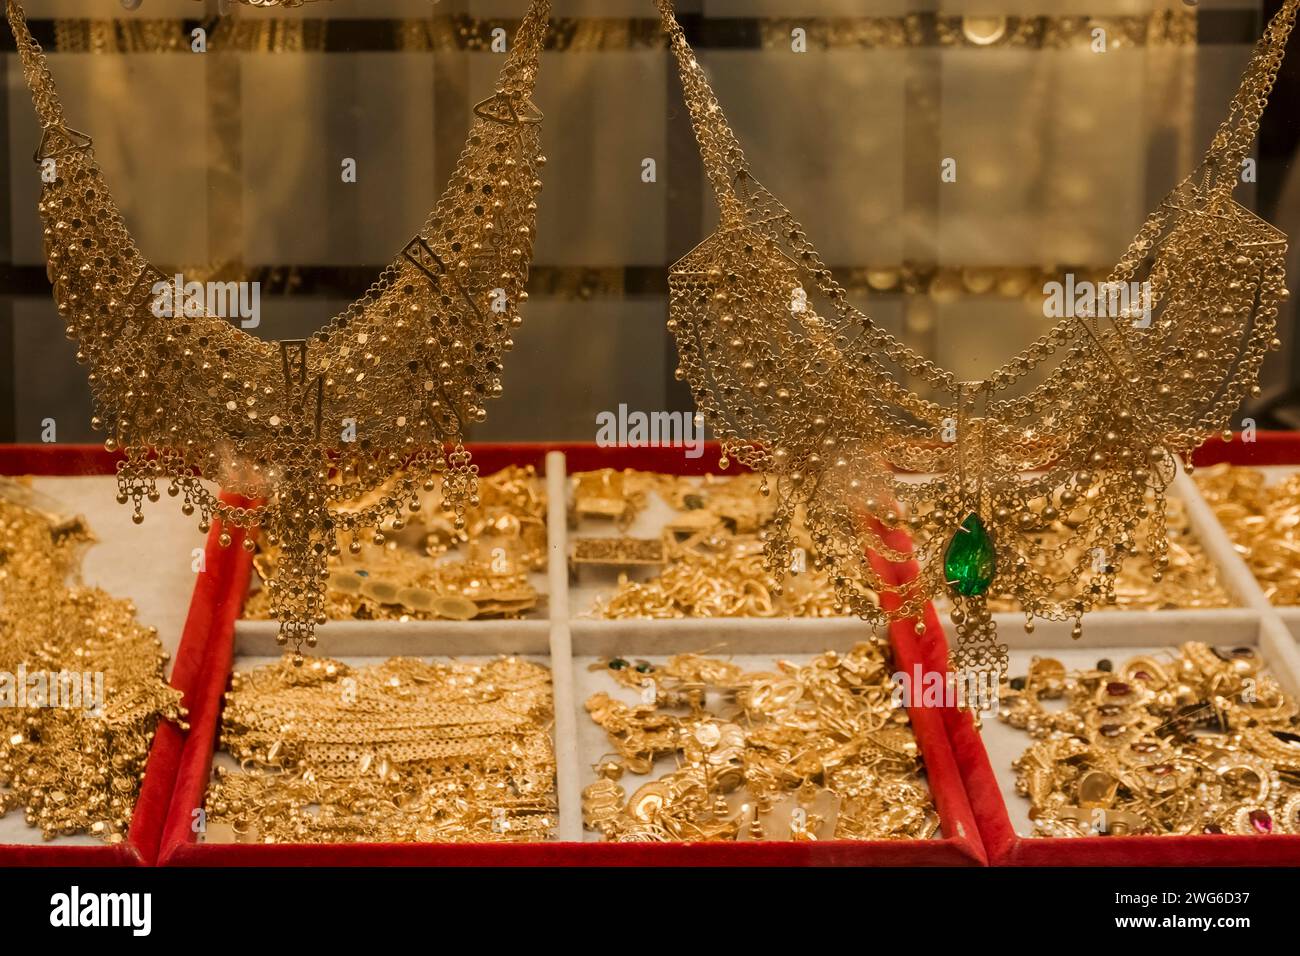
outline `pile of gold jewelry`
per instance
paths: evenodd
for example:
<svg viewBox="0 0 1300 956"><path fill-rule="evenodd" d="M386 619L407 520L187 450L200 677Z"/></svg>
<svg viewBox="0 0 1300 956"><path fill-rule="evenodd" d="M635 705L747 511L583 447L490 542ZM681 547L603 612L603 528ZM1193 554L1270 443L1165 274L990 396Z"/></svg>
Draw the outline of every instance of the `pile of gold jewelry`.
<svg viewBox="0 0 1300 956"><path fill-rule="evenodd" d="M205 841L262 843L405 842L516 842L548 839L556 823L555 760L551 736L553 713L550 672L544 667L508 656L483 663L428 663L404 657L356 669L329 659L312 659L299 668L288 658L233 677L223 713L221 747L240 764L238 771L217 765L207 799Z"/></svg>
<svg viewBox="0 0 1300 956"><path fill-rule="evenodd" d="M891 664L879 647L861 643L845 654L826 653L801 666L780 661L773 672L747 673L734 663L692 654L676 655L662 665L616 658L596 664L623 686L640 690L644 702L631 707L600 691L585 706L618 754L594 767L599 779L583 790L584 825L615 842L795 840L932 838L939 821L923 776L922 759L904 710L892 706ZM650 774L659 758L674 757L678 768L641 785L628 797L618 782L625 772Z"/></svg>
<svg viewBox="0 0 1300 956"><path fill-rule="evenodd" d="M798 522L794 530L800 549L784 582L770 572L764 553L764 533L775 517L775 501L761 493L762 476L750 473L727 477L707 475L699 479L630 470L604 470L574 474L572 519L611 518L625 532L647 504L647 493L655 492L675 510L658 538L579 538L575 543L574 561L581 564L660 565L663 570L642 582L620 573L615 592L597 599L591 613L604 619L710 617L828 617L845 613L810 540Z"/></svg>
<svg viewBox="0 0 1300 956"><path fill-rule="evenodd" d="M719 522L735 533L756 534L775 516L774 503L761 493L762 476L752 473L725 477L707 474L699 478L627 469L606 468L587 472L577 472L569 477L573 500L570 510L570 525L575 526L580 519L612 519L625 532L647 505L649 493L656 493L678 513L668 527L678 531L709 530Z"/></svg>
<svg viewBox="0 0 1300 956"><path fill-rule="evenodd" d="M1255 469L1222 464L1195 472L1198 486L1233 542L1237 552L1249 566L1270 601L1277 606L1300 605L1300 473L1292 474L1275 484L1269 485L1264 473Z"/></svg>
<svg viewBox="0 0 1300 956"><path fill-rule="evenodd" d="M85 832L115 844L126 837L158 720L182 721L181 693L167 685L164 675L167 659L154 628L138 624L133 604L97 589L68 583L78 572L82 548L95 538L80 518L65 519L31 503L39 499L16 482L0 482L0 713L0 815L24 806L28 824L40 828L45 839Z"/></svg>
<svg viewBox="0 0 1300 956"><path fill-rule="evenodd" d="M591 612L596 616L608 619L649 618L763 617L828 617L843 614L826 574L814 571L792 576L784 589L768 570L761 541L718 535L697 540L691 547L669 546L666 551L666 565L661 573L642 583L621 575L615 593L598 599Z"/></svg>
<svg viewBox="0 0 1300 956"><path fill-rule="evenodd" d="M1300 834L1300 726L1297 706L1263 670L1255 648L1216 649L1202 643L1186 643L1171 657L1135 656L1116 671L1111 661L1099 661L1096 668L1070 672L1057 659L1035 658L1026 675L1003 684L1000 719L1037 739L1014 764L1018 793L1029 798L1035 836L1062 837L1135 834ZM1045 707L1044 701L1064 701L1064 707Z"/></svg>
<svg viewBox="0 0 1300 956"><path fill-rule="evenodd" d="M1184 503L1179 498L1167 497L1165 501L1164 531L1167 536L1168 548L1163 570L1156 567L1148 550L1131 549L1127 560L1105 579L1109 584L1097 609L1154 610L1218 608L1231 606L1232 601L1220 581L1217 568L1206 554L1190 524ZM1074 538L1073 516L1058 516L1033 533L1036 547L1036 566L1047 583L1059 577L1061 567L1068 569L1086 565L1086 554ZM1023 610L1013 594L995 584L988 599L988 607L995 612L1014 612ZM1152 533L1152 522L1147 518L1140 522L1134 535L1137 540L1147 539ZM1063 600L1073 583L1058 580L1056 593ZM1097 552L1098 562L1107 561L1105 552Z"/></svg>
<svg viewBox="0 0 1300 956"><path fill-rule="evenodd" d="M547 544L545 491L533 467L511 466L479 480L478 502L466 510L464 526L458 529L441 507L442 484L435 480L432 489L419 497L417 508L400 524L390 520L381 528L382 538L378 543L344 535L348 549L328 558L326 605L329 619L392 620L466 619L522 616L538 607L539 595L527 576L546 567ZM246 603L245 617L271 620L276 608L265 589L253 593ZM254 560L262 581L273 579L280 554L276 547L264 545ZM369 507L370 496L359 500L356 507ZM378 497L388 490L387 484L372 495ZM402 483L401 474L392 481Z"/></svg>

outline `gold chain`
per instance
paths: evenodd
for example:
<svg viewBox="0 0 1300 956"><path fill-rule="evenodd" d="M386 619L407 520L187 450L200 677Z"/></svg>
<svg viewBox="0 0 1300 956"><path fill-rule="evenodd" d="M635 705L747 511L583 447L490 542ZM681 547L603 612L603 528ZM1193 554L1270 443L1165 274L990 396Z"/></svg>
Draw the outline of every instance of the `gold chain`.
<svg viewBox="0 0 1300 956"><path fill-rule="evenodd" d="M552 707L550 673L539 665L508 657L484 663L429 663L403 657L356 669L332 660L314 659L305 667L294 667L288 658L234 677L223 713L221 747L241 764L237 771L219 767L207 798L207 839L260 842L496 842L546 839L556 824L555 763L551 737Z"/></svg>
<svg viewBox="0 0 1300 956"><path fill-rule="evenodd" d="M540 181L539 112L530 99L548 23L549 0L532 0L502 70L496 93L476 106L473 128L445 192L422 228L365 294L309 339L267 343L217 316L157 316L155 284L166 279L141 256L104 184L89 137L68 127L44 55L30 33L19 0L7 0L8 15L43 132L36 156L44 181L40 204L48 268L56 302L88 374L97 410L94 424L108 431L107 447L127 454L119 470L119 501L131 503L140 522L144 499L157 500L160 479L206 529L214 518L240 529L257 525L286 555L271 589L282 644L315 646L314 628L326 619L323 582L340 533L360 533L401 517L423 483L441 472L447 507L459 514L476 500L476 470L461 442L468 424L484 419L486 402L501 393L502 360L512 347L530 262ZM337 507L379 486L404 465L403 482L364 510L343 511ZM199 479L204 478L262 504L243 508L219 500Z"/></svg>
<svg viewBox="0 0 1300 956"><path fill-rule="evenodd" d="M80 521L54 521L23 502L23 490L8 481L0 485L0 672L0 815L24 806L28 824L39 827L46 839L85 832L115 844L126 837L158 720L171 720L184 727L180 692L169 686L164 677L167 658L154 628L139 624L131 601L112 597L100 589L69 584L79 568L81 547L94 537Z"/></svg>
<svg viewBox="0 0 1300 956"><path fill-rule="evenodd" d="M1273 333L1279 304L1285 297L1285 236L1231 199L1279 67L1300 0L1286 1L1260 39L1229 112L1201 163L1149 216L1101 288L1140 289L1150 315L1097 305L1092 316L1069 317L980 382L965 382L908 347L852 305L792 214L757 181L667 1L657 0L720 214L717 231L672 267L670 328L676 337L683 379L731 458L775 476L777 524L766 549L773 574L790 567L790 520L802 504L815 547L837 568L843 603L872 622L915 617L929 600L948 592L958 636L952 663L959 670L1005 672L1007 658L984 600L990 586L1013 596L1028 615L1076 622L1109 591L1125 557L1145 546L1157 571L1167 563L1163 498L1180 456L1191 452L1209 431L1221 429L1255 383L1265 352L1280 345ZM1062 547L1086 558L1046 572L1037 532L1064 516L1073 531ZM920 574L900 585L884 580L866 561L869 550L895 560L917 558ZM886 544L885 533L902 527L913 532L915 555ZM891 592L892 614L875 604L874 592ZM911 389L912 380L944 399L932 402Z"/></svg>

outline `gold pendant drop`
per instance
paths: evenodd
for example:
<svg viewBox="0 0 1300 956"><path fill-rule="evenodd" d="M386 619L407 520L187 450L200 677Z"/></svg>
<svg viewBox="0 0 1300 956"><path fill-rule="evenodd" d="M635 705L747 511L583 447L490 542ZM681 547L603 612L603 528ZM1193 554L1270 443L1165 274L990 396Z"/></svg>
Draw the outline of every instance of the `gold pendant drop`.
<svg viewBox="0 0 1300 956"><path fill-rule="evenodd" d="M954 626L956 639L950 653L950 666L958 683L965 686L966 700L984 702L995 696L999 681L1006 672L1009 658L1009 646L998 642L997 628L983 596L968 596L955 594L951 616Z"/></svg>
<svg viewBox="0 0 1300 956"><path fill-rule="evenodd" d="M955 630L955 645L950 655L954 678L963 692L963 700L974 703L975 719L995 697L999 682L1008 665L1008 647L997 642L996 624L989 612L985 598L997 574L997 557L995 543L977 513L971 512L953 534L944 553L943 568L953 606L951 617Z"/></svg>

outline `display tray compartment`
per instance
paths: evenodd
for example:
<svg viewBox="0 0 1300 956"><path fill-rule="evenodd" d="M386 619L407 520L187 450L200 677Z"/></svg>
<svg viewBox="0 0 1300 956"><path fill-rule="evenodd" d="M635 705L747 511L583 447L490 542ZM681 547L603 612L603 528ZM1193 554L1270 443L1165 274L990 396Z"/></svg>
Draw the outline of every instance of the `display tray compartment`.
<svg viewBox="0 0 1300 956"><path fill-rule="evenodd" d="M1016 615L998 615L1001 639L1009 645L1011 675L1021 674L1032 656L1053 656L1072 669L1108 657L1118 666L1127 658L1143 653L1169 651L1186 641L1197 641L1220 646L1252 646L1288 694L1300 695L1300 651L1277 610L1270 607L1249 570L1189 476L1181 471L1169 491L1186 502L1190 523L1236 606L1230 608L1178 611L1095 611L1084 617L1083 638L1072 641L1068 627L1037 627L1033 634L1024 632ZM978 731L970 713L950 709L944 712L949 734L992 866L1257 866L1300 865L1300 835L1101 836L1072 838L1029 837L1028 800L1016 794L1010 762L1027 748L1033 738L991 716ZM1240 464L1275 464L1286 446L1294 449L1300 462L1300 445L1295 436L1259 435L1258 445L1215 438L1194 460L1200 465L1230 460ZM932 606L927 612L923 644L947 647L939 615Z"/></svg>
<svg viewBox="0 0 1300 956"><path fill-rule="evenodd" d="M336 656L368 656L378 653L400 654L402 648L431 628L437 630L447 640L447 654L472 653L477 640L516 642L545 639L549 614L548 574L544 570L529 574L530 581L539 588L539 603L536 609L521 619L474 619L469 621L373 620L336 619L319 628L320 653ZM533 467L540 481L546 482L545 463L548 445L530 443L508 444L485 443L468 445L473 464L481 475L489 475L508 466ZM275 640L279 627L276 621L243 617L241 597L241 612L237 624L240 645L248 654L278 655L279 650ZM396 648L385 652L384 647Z"/></svg>
<svg viewBox="0 0 1300 956"><path fill-rule="evenodd" d="M826 619L806 622L760 621L765 626L749 631L737 625L712 634L712 641L702 645L697 627L677 628L672 621L574 622L567 634L557 634L557 642L570 644L572 679L569 701L577 731L569 772L580 776L579 790L596 779L591 767L610 749L603 732L585 714L585 699L599 689L631 702L629 695L588 665L614 655L660 662L669 655L708 649L714 655L731 658L748 668L767 668L776 659L801 663L828 650L846 651L867 636L864 623L855 619ZM742 864L900 866L981 865L987 862L941 715L936 710L909 709L910 722L925 763L926 779L941 823L938 836L925 840L827 840L810 843L785 842L682 844L657 844L646 847L645 863L712 865ZM583 830L579 810L567 815L562 803L561 823L583 852L593 854L592 863L620 854L630 846L600 843L598 834ZM913 638L901 628L892 633L895 669L910 673L915 665L928 669Z"/></svg>
<svg viewBox="0 0 1300 956"><path fill-rule="evenodd" d="M1231 866L1300 865L1300 835L1281 834L1271 835L1105 836L1066 838L1028 836L1028 800L1015 794L1010 762L1033 741L1029 734L1001 723L995 716L986 718L982 730L976 730L971 714L950 710L946 715L951 740L990 860L993 866ZM1032 656L1053 656L1072 668L1109 657L1118 665L1126 658L1143 653L1174 649L1188 638L1176 627L1156 626L1132 633L1126 642L1089 643L1086 630L1082 643L1045 640L1037 635L1005 635L1010 648L1012 674L1020 674ZM1231 642L1255 647L1270 671L1291 695L1300 690L1300 679L1283 650L1292 641L1277 621L1261 616L1253 640ZM937 643L943 639L937 616L927 621L927 640Z"/></svg>
<svg viewBox="0 0 1300 956"><path fill-rule="evenodd" d="M578 689L588 660L607 653L658 655L736 642L747 656L799 656L846 648L867 636L866 624L851 618L798 620L736 619L717 621L599 621L570 618L565 510L554 505L566 499L568 472L606 467L698 474L717 469L717 446L707 449L703 459L686 459L665 449L603 449L582 445L559 445L545 460L549 500L550 590L548 620L540 630L531 622L361 622L340 630L321 629L317 654L346 659L356 655L473 656L508 653L549 659L553 680L559 818L555 841L516 844L271 844L202 842L195 831L195 809L201 807L212 772L224 693L235 661L268 653L268 635L238 618L252 564L234 528L225 594L204 647L190 649L204 657L201 683L164 830L159 861L164 866L286 865L984 865L987 861L941 714L919 709L912 719L940 819L941 838L931 840L701 843L601 843L581 828L581 790L591 776L579 721L588 721ZM894 640L898 666L910 669L918 658L914 636L899 631ZM497 448L495 466L527 462L513 459L508 448ZM469 448L484 474L490 470L477 448ZM536 455L536 449L523 445L520 455Z"/></svg>
<svg viewBox="0 0 1300 956"><path fill-rule="evenodd" d="M341 844L270 844L205 842L199 838L196 809L203 807L214 763L219 759L216 750L224 697L231 671L269 662L261 635L241 635L235 623L236 604L224 626L211 635L204 666L204 685L199 713L193 717L191 736L183 752L163 836L160 866L378 866L547 864L554 843L506 844L414 844L353 843ZM547 631L491 633L480 628L449 644L444 631L427 627L422 631L409 629L382 639L368 650L336 653L337 648L328 648L328 656L353 664L377 663L394 654L425 658L475 658L507 653L550 665ZM233 604L242 599L251 565L245 561L235 576L229 593Z"/></svg>
<svg viewBox="0 0 1300 956"><path fill-rule="evenodd" d="M188 741L180 756L172 798L162 834L159 864L166 866L305 866L542 865L553 861L554 841L523 844L416 844L355 843L339 844L274 844L206 842L200 839L197 810L203 807L217 753L222 709L232 670L279 657L273 622L249 620L241 617L253 571L251 555L241 546L246 532L232 527L231 562L219 604L222 612L211 615L212 627L203 646L195 649L202 679ZM400 621L346 621L333 621L318 630L319 644L312 653L353 663L376 662L399 655L427 658L471 658L510 654L549 663L550 629L547 620ZM482 475L510 465L531 465L544 475L546 446L532 444L467 446ZM563 488L563 475L548 479Z"/></svg>
<svg viewBox="0 0 1300 956"><path fill-rule="evenodd" d="M25 866L150 866L156 861L164 822L170 805L175 774L187 733L169 722L162 722L157 729L147 761L145 774L126 839L117 845L104 844L87 837L61 838L46 843L37 829L29 828L31 842L0 842L0 867ZM170 683L184 693L183 704L193 713L200 693L202 648L212 627L211 612L221 604L237 566L232 553L218 546L215 528L206 538L204 571L196 574L188 610L177 615L183 622L175 634L159 633L165 644L173 647ZM45 445L0 445L0 475L15 476L104 479L102 515L114 521L127 515L127 509L114 501L112 477L122 456L108 453L100 446L51 444ZM130 557L135 560L152 558L147 539L130 545ZM95 512L84 514L102 543L106 537L105 521L97 521ZM137 530L127 519L128 533L145 538L149 533L150 521ZM114 591L116 597L134 596ZM188 567L189 553L182 555ZM8 816L20 816L17 809Z"/></svg>
<svg viewBox="0 0 1300 956"><path fill-rule="evenodd" d="M1227 442L1220 436L1209 439L1193 459L1199 465L1225 464L1257 468L1264 473L1266 482L1272 484L1300 470L1300 433L1288 432L1260 432L1255 434L1253 441L1244 441L1238 433ZM1300 643L1300 605L1271 605L1296 641Z"/></svg>

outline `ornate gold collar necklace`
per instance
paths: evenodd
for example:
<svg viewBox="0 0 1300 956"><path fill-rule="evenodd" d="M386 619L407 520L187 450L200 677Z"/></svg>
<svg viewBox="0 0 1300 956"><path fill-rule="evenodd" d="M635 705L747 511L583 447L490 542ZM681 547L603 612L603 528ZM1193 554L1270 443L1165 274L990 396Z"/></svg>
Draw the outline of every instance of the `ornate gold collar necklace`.
<svg viewBox="0 0 1300 956"><path fill-rule="evenodd" d="M992 585L1018 599L1030 631L1035 617L1073 621L1078 638L1083 613L1110 598L1122 560L1145 545L1159 570L1166 561L1164 494L1181 456L1190 453L1209 431L1219 430L1255 384L1285 290L1285 236L1233 200L1232 194L1279 67L1300 0L1286 1L1259 41L1228 114L1201 163L1150 215L1110 275L1106 289L1146 282L1150 322L1126 315L1068 317L982 381L964 382L905 345L852 305L790 212L754 177L667 0L656 0L678 64L700 151L720 209L719 228L671 269L671 329L676 336L682 377L724 444L724 454L774 477L778 518L766 549L775 574L791 567L790 519L802 504L816 548L830 563L843 605L875 624L918 616L929 599L947 594L958 637L953 668L993 688L1008 659L984 599ZM896 561L916 557L920 573L901 585L883 579L864 557L871 550ZM1035 533L1063 517L1074 530L1071 539L1046 546ZM887 532L903 527L913 534L915 555L890 546ZM1153 530L1144 542L1135 534L1144 515ZM919 382L936 401L917 394L910 384ZM870 591L888 598L877 608Z"/></svg>
<svg viewBox="0 0 1300 956"><path fill-rule="evenodd" d="M44 180L40 208L49 273L57 305L86 365L97 410L95 424L108 432L107 447L126 452L119 473L119 501L132 504L140 522L143 499L158 500L160 480L206 528L215 516L227 527L259 527L283 555L270 595L283 644L315 646L314 628L325 621L324 588L327 555L338 552L340 537L358 549L367 535L382 541L380 525L418 507L418 486L441 472L445 504L459 513L476 498L476 472L461 442L467 425L484 417L486 400L501 394L502 361L520 317L533 241L540 166L539 112L530 99L548 23L549 0L532 0L503 66L496 93L474 107L475 122L450 182L429 219L362 297L309 339L268 343L217 317L156 317L152 288L166 277L140 255L104 183L88 136L68 127L42 49L32 38L19 0L7 0L8 17L43 131L36 157ZM401 467L403 482L362 510L336 508L378 487ZM239 508L213 496L202 478L263 504Z"/></svg>

